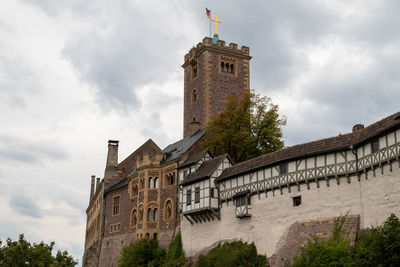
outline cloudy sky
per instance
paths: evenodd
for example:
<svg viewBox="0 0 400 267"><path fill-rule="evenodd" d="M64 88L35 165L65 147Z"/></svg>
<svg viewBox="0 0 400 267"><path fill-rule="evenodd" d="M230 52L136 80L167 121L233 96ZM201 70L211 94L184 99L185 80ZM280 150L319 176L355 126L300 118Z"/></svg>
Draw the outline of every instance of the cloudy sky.
<svg viewBox="0 0 400 267"><path fill-rule="evenodd" d="M284 129L286 146L349 132L355 123L369 124L400 110L400 30L400 1L323 1L319 0L283 1L139 1L88 1L16 0L0 2L0 238L15 237L24 232L29 241L56 241L57 248L68 249L79 261L83 253L85 222L85 211L89 197L90 175L103 176L108 138L120 140L120 161L151 137L161 148L182 138L183 98L183 72L181 66L185 53L209 34L209 24L205 14L205 6L218 15L223 22L219 26L220 39L251 47L251 87L257 92L271 97L273 102L279 105L281 114L287 116L287 125Z"/></svg>

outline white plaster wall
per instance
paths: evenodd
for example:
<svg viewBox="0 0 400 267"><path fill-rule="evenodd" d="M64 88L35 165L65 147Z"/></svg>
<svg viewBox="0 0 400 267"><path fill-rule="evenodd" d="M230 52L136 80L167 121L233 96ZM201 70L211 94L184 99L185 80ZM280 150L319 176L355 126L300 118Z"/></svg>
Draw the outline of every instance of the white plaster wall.
<svg viewBox="0 0 400 267"><path fill-rule="evenodd" d="M392 213L400 216L400 171L398 162L393 162L393 169L391 173L389 165L385 165L382 176L380 168L376 169L376 178L370 170L368 173L368 180L363 173L360 183L356 176L352 176L350 185L345 177L340 179L340 185L337 184L335 179L331 179L329 188L325 182L320 181L320 188L314 183L310 183L310 190L304 185L300 185L302 190L298 191L296 186L291 187L291 193L285 188L282 195L278 189L274 193L268 192L267 199L264 193L260 194L260 198L256 195L252 196L251 217L239 219L235 217L235 207L233 202L223 203L221 211L221 220L191 225L184 217L181 224L182 238L185 252L190 256L220 240L240 238L246 241L254 241L259 252L271 256L282 246L278 243L288 230L290 225L297 221L315 220L343 215L349 212L353 215L361 214L361 228L380 224ZM302 204L294 208L291 197L302 195Z"/></svg>

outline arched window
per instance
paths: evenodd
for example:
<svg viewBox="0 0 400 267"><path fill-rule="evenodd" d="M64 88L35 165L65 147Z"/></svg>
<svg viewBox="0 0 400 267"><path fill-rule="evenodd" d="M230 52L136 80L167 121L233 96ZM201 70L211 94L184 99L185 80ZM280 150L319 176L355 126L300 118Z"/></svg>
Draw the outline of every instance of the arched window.
<svg viewBox="0 0 400 267"><path fill-rule="evenodd" d="M224 72L224 64L225 63L221 62L221 72Z"/></svg>
<svg viewBox="0 0 400 267"><path fill-rule="evenodd" d="M143 208L141 205L139 208L139 221L142 221L143 219Z"/></svg>
<svg viewBox="0 0 400 267"><path fill-rule="evenodd" d="M137 222L137 212L135 208L132 212L131 217L131 226L136 226Z"/></svg>
<svg viewBox="0 0 400 267"><path fill-rule="evenodd" d="M150 207L148 210L148 221L152 221L153 219L151 218L153 218L152 214L153 215L152 209Z"/></svg>
<svg viewBox="0 0 400 267"><path fill-rule="evenodd" d="M171 173L170 180L170 185L173 185L174 183L175 177L175 173L173 173L172 175Z"/></svg>
<svg viewBox="0 0 400 267"><path fill-rule="evenodd" d="M234 73L234 64L231 64L231 67L230 72L233 73Z"/></svg>
<svg viewBox="0 0 400 267"><path fill-rule="evenodd" d="M154 180L154 188L158 188L159 186L159 182L158 177L155 177Z"/></svg>
<svg viewBox="0 0 400 267"><path fill-rule="evenodd" d="M150 236L149 233L146 233L145 238L148 239L149 239Z"/></svg>
<svg viewBox="0 0 400 267"><path fill-rule="evenodd" d="M231 72L229 71L230 67L229 63L226 63L225 66L225 72Z"/></svg>
<svg viewBox="0 0 400 267"><path fill-rule="evenodd" d="M158 220L158 209L156 208L154 209L153 220L156 221Z"/></svg>
<svg viewBox="0 0 400 267"><path fill-rule="evenodd" d="M196 122L196 118L194 117L193 116L192 123L195 123Z"/></svg>
<svg viewBox="0 0 400 267"><path fill-rule="evenodd" d="M167 220L172 218L173 212L172 213L173 209L171 200L167 200L165 204L164 211L164 219Z"/></svg>
<svg viewBox="0 0 400 267"><path fill-rule="evenodd" d="M144 189L144 178L141 178L140 181L140 189Z"/></svg>
<svg viewBox="0 0 400 267"><path fill-rule="evenodd" d="M152 177L149 177L149 186L148 184L149 189L153 188L153 181Z"/></svg>

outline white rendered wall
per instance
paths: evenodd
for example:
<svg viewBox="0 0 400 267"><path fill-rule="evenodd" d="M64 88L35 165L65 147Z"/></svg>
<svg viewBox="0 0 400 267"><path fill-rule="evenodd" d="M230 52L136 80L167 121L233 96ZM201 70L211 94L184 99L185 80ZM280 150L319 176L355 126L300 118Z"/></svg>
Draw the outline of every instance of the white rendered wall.
<svg viewBox="0 0 400 267"><path fill-rule="evenodd" d="M282 196L279 189L273 193L269 191L266 199L265 193L260 193L260 200L257 194L251 197L251 218L235 218L235 207L233 201L223 203L221 211L221 220L191 225L184 217L181 223L182 239L186 254L190 256L220 240L239 239L250 242L254 240L259 253L264 253L268 256L273 255L282 246L283 239L291 224L297 221L303 221L340 216L348 212L352 215L361 215L361 228L380 224L392 213L400 216L400 171L398 161L393 161L391 173L389 164L384 165L382 176L380 167L376 168L374 177L371 169L367 174L368 179L365 179L365 174L361 174L361 183L356 176L352 176L350 185L345 177L340 178L340 185L337 184L335 179L330 179L329 187L321 180L319 189L315 182L310 183L310 191L305 184L301 184L300 193L295 185L291 187L291 193L284 187ZM294 208L291 197L298 195L302 196L302 204Z"/></svg>

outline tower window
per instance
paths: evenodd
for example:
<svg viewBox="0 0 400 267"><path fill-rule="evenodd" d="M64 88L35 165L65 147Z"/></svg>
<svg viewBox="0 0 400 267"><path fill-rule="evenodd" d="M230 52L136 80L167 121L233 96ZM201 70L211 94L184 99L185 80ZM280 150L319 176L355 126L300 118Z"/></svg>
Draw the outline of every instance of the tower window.
<svg viewBox="0 0 400 267"><path fill-rule="evenodd" d="M192 69L191 67L191 69L192 79L196 78L198 73L198 68L197 63L196 61L192 59L190 62L191 64Z"/></svg>
<svg viewBox="0 0 400 267"><path fill-rule="evenodd" d="M195 88L192 93L192 103L196 102L197 100L197 95L198 97L197 92L197 91Z"/></svg>
<svg viewBox="0 0 400 267"><path fill-rule="evenodd" d="M226 73L232 73L232 74L234 73L235 65L234 63L230 63L222 61L221 63L221 67L220 71Z"/></svg>

